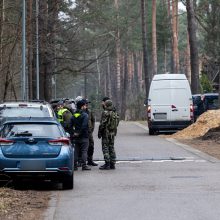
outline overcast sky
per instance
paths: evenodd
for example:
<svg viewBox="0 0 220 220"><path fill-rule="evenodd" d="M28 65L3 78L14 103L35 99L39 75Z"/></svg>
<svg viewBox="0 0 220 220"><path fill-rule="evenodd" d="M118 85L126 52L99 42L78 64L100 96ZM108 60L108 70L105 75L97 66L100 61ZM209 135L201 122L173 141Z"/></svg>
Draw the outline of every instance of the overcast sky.
<svg viewBox="0 0 220 220"><path fill-rule="evenodd" d="M178 7L179 5L179 9L186 11L186 9L185 5L181 2L180 1Z"/></svg>

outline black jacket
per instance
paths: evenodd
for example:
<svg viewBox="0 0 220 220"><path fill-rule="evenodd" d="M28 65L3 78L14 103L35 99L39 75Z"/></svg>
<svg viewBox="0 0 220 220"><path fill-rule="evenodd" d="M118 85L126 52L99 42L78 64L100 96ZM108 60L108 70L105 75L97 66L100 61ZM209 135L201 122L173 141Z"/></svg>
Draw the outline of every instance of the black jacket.
<svg viewBox="0 0 220 220"><path fill-rule="evenodd" d="M71 118L70 126L73 130L73 138L87 138L89 137L88 134L89 129L88 124L88 115L85 111L79 110L77 110L73 115Z"/></svg>

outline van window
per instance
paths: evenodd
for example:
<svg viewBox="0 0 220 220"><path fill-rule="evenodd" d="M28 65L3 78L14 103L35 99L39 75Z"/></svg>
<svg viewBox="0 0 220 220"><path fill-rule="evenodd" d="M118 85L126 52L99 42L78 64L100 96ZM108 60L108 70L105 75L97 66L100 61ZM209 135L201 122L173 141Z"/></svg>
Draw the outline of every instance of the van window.
<svg viewBox="0 0 220 220"><path fill-rule="evenodd" d="M164 88L160 89L155 89L152 93L151 99L155 105L169 105L174 104L178 106L179 107L184 107L189 104L189 99L187 95L188 95L186 89L182 88L175 88L175 90L174 90L171 88Z"/></svg>
<svg viewBox="0 0 220 220"><path fill-rule="evenodd" d="M33 117L50 117L50 114L47 108L43 108L42 111L39 106L39 108L35 107L5 107L7 108L2 107L1 109L0 107L0 117Z"/></svg>

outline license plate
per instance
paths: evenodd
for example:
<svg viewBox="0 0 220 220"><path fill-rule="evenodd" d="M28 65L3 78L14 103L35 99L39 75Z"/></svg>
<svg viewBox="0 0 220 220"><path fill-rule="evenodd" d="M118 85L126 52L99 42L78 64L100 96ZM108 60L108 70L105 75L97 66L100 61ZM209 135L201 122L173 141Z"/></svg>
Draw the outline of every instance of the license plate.
<svg viewBox="0 0 220 220"><path fill-rule="evenodd" d="M32 171L38 171L45 170L45 162L43 161L21 161L20 168L21 170Z"/></svg>
<svg viewBox="0 0 220 220"><path fill-rule="evenodd" d="M160 119L165 120L167 119L167 113L155 113L154 115L154 119L158 119L156 120Z"/></svg>

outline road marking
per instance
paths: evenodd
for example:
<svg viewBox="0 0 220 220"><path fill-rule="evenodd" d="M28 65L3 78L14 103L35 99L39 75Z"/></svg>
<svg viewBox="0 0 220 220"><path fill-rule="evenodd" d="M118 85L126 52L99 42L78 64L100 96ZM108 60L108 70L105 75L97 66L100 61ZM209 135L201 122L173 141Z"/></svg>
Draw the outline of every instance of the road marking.
<svg viewBox="0 0 220 220"><path fill-rule="evenodd" d="M186 160L188 159L184 160L157 160L151 159L153 160L135 160L137 161L126 160L116 161L117 164L124 164L122 163L126 164L125 163L135 164L150 163L162 163L169 162L182 163L193 162L198 163L202 163L207 162L206 160L196 159ZM102 163L105 161L101 161L102 160L98 161L94 161L97 163Z"/></svg>

